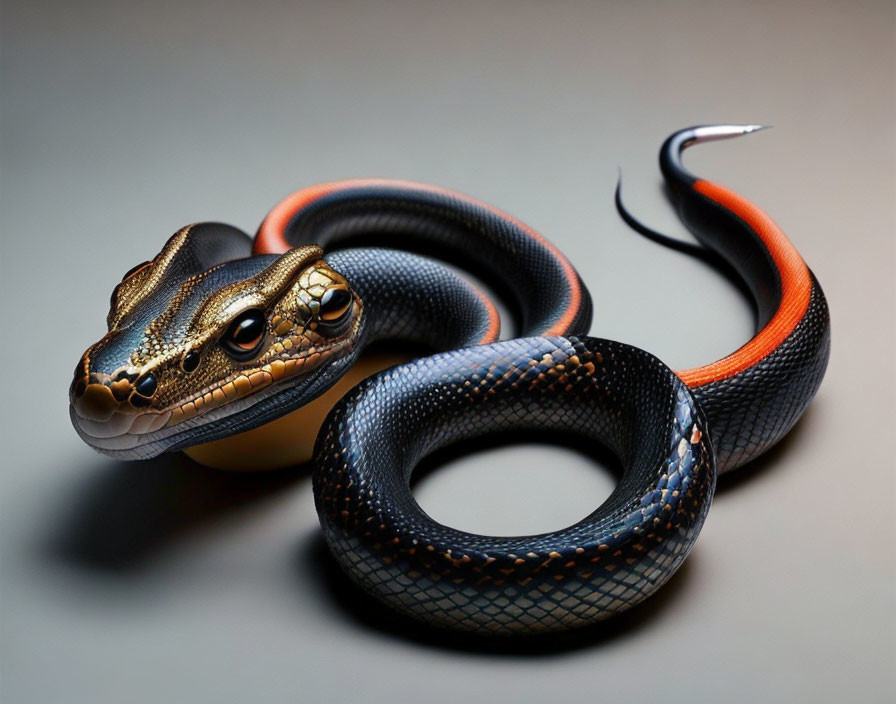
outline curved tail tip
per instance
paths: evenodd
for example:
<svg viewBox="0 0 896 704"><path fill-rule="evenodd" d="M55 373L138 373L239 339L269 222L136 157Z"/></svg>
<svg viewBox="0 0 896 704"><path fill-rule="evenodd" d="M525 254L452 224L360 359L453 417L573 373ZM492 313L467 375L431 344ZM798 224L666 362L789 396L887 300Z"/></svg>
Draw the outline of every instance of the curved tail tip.
<svg viewBox="0 0 896 704"><path fill-rule="evenodd" d="M763 125L753 124L751 125L712 125L697 127L693 129L693 139L695 143L731 138L760 131L771 127L771 125Z"/></svg>

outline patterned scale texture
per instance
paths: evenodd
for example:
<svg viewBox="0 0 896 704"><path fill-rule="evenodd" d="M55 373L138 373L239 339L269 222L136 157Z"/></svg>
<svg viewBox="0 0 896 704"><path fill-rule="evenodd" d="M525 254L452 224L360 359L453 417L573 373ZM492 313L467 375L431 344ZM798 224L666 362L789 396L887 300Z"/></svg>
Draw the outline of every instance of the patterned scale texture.
<svg viewBox="0 0 896 704"><path fill-rule="evenodd" d="M718 471L722 473L735 469L754 459L781 440L802 415L820 385L828 363L830 343L830 320L827 302L818 281L811 273L811 291L809 305L802 319L784 341L761 361L732 377L691 388L707 417L715 451ZM680 217L699 241L729 262L750 289L756 305L758 329L766 326L781 305L781 275L768 250L752 225L724 206L692 190L690 183L681 192Z"/></svg>
<svg viewBox="0 0 896 704"><path fill-rule="evenodd" d="M543 334L554 326L573 301L573 288L578 289L580 298L574 317L565 326L564 334L586 334L590 326L592 310L590 298L578 275L561 254L525 224L478 201L454 193L389 185L373 185L365 187L345 188L321 198L300 211L287 226L286 239L293 246L311 243L318 244L328 251L349 246L384 246L423 253L458 265L486 281L511 307L520 327L520 335Z"/></svg>
<svg viewBox="0 0 896 704"><path fill-rule="evenodd" d="M731 378L691 389L707 417L719 472L724 473L751 461L780 441L801 417L820 385L827 366L830 349L830 325L828 307L823 293L813 275L813 288L806 315L781 345L759 363Z"/></svg>
<svg viewBox="0 0 896 704"><path fill-rule="evenodd" d="M361 346L380 339L397 339L423 344L434 350L444 350L476 344L490 327L489 309L476 289L452 270L437 261L396 250L366 248L338 251L326 255L325 260L347 279L364 303L366 318Z"/></svg>
<svg viewBox="0 0 896 704"><path fill-rule="evenodd" d="M440 263L409 253L378 249L357 249L331 253L325 257L328 264L348 279L363 301L364 308L361 331L355 344L342 356L334 358L299 383L286 385L241 411L210 424L189 428L168 445L169 451L217 439L258 426L275 419L319 396L340 379L369 343L379 339L396 338L425 345L436 351L475 344L489 326L489 311L477 292L468 282ZM246 261L269 261L273 255L261 255Z"/></svg>
<svg viewBox="0 0 896 704"><path fill-rule="evenodd" d="M331 550L343 569L364 589L393 608L439 627L502 635L563 630L587 625L625 610L649 597L672 575L690 551L708 511L715 482L715 470L703 415L685 385L661 362L642 350L607 340L552 337L518 339L430 356L375 376L344 399L331 414L318 441L313 482L318 513ZM438 448L490 432L535 428L560 429L590 438L616 453L625 471L614 493L589 516L566 529L534 536L490 537L458 531L432 520L414 500L408 483L418 460Z"/></svg>

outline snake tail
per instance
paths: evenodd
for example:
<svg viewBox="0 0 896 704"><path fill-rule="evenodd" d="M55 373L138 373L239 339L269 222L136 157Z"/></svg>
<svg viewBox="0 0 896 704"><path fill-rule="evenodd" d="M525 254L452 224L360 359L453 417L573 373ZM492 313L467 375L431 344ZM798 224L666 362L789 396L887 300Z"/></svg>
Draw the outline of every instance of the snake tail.
<svg viewBox="0 0 896 704"><path fill-rule="evenodd" d="M686 148L699 143L745 135L764 129L759 125L714 125L688 128L672 134L660 148L660 168L683 223L696 238L700 245L679 241L642 225L623 208L617 188L617 206L628 224L652 240L690 254L724 262L723 271L735 272L754 301L757 313L757 331L753 338L734 352L710 364L676 372L691 389L707 415L720 473L745 465L779 442L803 414L822 381L828 363L830 346L830 320L827 302L819 283L788 238L774 221L754 204L729 189L693 175L683 165L681 155Z"/></svg>

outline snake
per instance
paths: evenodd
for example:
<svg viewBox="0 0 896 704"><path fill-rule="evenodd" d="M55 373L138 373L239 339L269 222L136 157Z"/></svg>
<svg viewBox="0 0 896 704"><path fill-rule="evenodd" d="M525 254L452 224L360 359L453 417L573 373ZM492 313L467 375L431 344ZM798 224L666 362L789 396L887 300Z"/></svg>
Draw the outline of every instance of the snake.
<svg viewBox="0 0 896 704"><path fill-rule="evenodd" d="M590 336L592 297L569 259L534 229L491 205L445 188L396 180L352 180L321 184L289 195L266 216L254 238L225 223L201 222L175 232L156 257L131 269L112 292L106 334L80 356L69 393L71 419L79 437L99 452L124 460L146 459L255 428L302 406L331 387L373 342L390 339L420 344L427 353L374 375L349 392L330 413L315 443L312 483L323 535L335 559L351 580L386 606L435 628L498 636L567 631L620 614L655 594L686 560L704 523L719 474L743 466L776 444L800 418L821 383L830 353L830 317L822 288L793 245L767 214L732 190L690 174L681 153L694 144L752 133L756 125L704 125L677 131L662 144L659 165L680 218L697 242L676 241L639 223L616 198L621 215L644 235L726 266L740 278L754 300L758 330L747 343L721 360L676 372L652 354L631 345ZM615 454L622 469L617 487L590 515L566 528L534 536L490 536L467 533L436 522L415 502L410 477L421 460L440 449L503 431L574 434ZM673 298L668 305L686 327L711 325L706 313ZM494 297L505 302L517 324L516 336L504 340Z"/></svg>

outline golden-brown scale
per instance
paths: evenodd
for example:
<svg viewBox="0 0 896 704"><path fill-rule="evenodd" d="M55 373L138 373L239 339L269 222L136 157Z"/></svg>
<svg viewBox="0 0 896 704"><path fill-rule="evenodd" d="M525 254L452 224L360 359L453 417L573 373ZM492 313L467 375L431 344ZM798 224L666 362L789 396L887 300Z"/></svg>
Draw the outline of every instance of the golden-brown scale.
<svg viewBox="0 0 896 704"><path fill-rule="evenodd" d="M135 354L133 361L136 366L169 360L168 377L171 381L159 390L159 403L172 414L165 426L171 426L239 398L243 398L281 380L312 371L333 355L341 354L349 347L361 321L362 303L356 298L354 303L358 311L354 324L342 335L336 338L326 337L316 332L317 324L314 320L324 293L334 287L347 287L346 280L319 259L301 273L297 281L274 305L269 325L267 348L250 367L237 363L219 346L207 345L210 337L207 331L220 331L229 319L221 320L224 313L238 303L245 306L245 297L251 294L251 285L237 287L218 295L219 300L205 306L187 334L176 346L170 336L170 318L162 316L147 331L146 342L140 351L145 357ZM185 372L173 364L188 351L205 346L202 374ZM172 301L170 308L174 314L191 287L198 282L183 286L183 294ZM171 347L165 352L160 352L166 345Z"/></svg>
<svg viewBox="0 0 896 704"><path fill-rule="evenodd" d="M84 430L105 433L99 437L145 434L168 428L250 396L291 377L312 371L328 360L348 353L362 324L363 305L343 277L321 259L322 251L316 246L299 247L275 259L257 273L219 285L225 263L188 276L178 274L184 267L184 249L194 229L191 225L175 234L155 259L130 271L113 292L107 334L84 354L76 370L72 393ZM235 317L256 310L265 314L257 345L248 359L229 353L221 341L230 331ZM340 326L320 332L321 299L337 289L346 301L340 308ZM94 367L93 354L103 354L134 339L133 346L117 367L106 364L106 372ZM170 293L165 295L165 281L178 281ZM107 423L108 434L90 423Z"/></svg>

